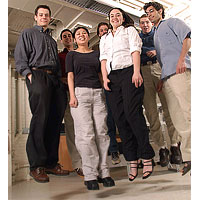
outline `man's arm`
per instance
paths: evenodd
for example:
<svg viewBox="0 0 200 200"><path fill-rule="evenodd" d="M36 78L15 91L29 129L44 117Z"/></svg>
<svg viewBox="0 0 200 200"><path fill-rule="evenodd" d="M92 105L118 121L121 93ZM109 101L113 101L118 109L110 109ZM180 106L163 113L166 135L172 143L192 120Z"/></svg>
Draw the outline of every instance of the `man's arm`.
<svg viewBox="0 0 200 200"><path fill-rule="evenodd" d="M186 70L186 65L185 61L186 55L187 55L189 50L191 47L191 39L189 38L185 38L183 42L181 54L180 54L176 68L176 74L180 73L184 73Z"/></svg>
<svg viewBox="0 0 200 200"><path fill-rule="evenodd" d="M24 33L23 31L19 37L18 42L17 42L14 54L16 70L19 73L23 76L28 76L29 78L31 73L32 73L29 67L29 52L31 52L31 42L29 41L29 37L28 33L24 31Z"/></svg>

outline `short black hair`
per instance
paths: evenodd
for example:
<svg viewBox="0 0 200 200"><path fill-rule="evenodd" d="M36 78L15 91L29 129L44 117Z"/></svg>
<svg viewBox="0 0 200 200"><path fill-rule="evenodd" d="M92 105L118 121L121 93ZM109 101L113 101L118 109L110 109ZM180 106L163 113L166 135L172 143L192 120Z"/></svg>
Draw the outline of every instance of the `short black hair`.
<svg viewBox="0 0 200 200"><path fill-rule="evenodd" d="M49 10L49 14L51 17L51 11L49 7L50 6L44 5L38 5L35 10L35 14L37 17L38 11L40 8L47 9Z"/></svg>
<svg viewBox="0 0 200 200"><path fill-rule="evenodd" d="M62 41L62 34L67 31L71 33L73 35L72 31L68 29L63 29L60 34L60 37Z"/></svg>
<svg viewBox="0 0 200 200"><path fill-rule="evenodd" d="M147 8L151 6L154 7L158 12L161 8L162 10L162 17L164 20L165 16L165 10L162 4L161 4L157 2L148 2L147 4L146 2L143 8L145 12Z"/></svg>
<svg viewBox="0 0 200 200"><path fill-rule="evenodd" d="M88 36L90 35L88 29L85 27L80 26L80 27L75 28L75 30L74 30L72 35L73 37L74 38L75 38L75 34L79 29L83 29L87 32Z"/></svg>
<svg viewBox="0 0 200 200"><path fill-rule="evenodd" d="M97 27L97 34L99 37L99 29L102 25L106 25L108 28L109 30L109 26L108 23L104 22L100 22Z"/></svg>
<svg viewBox="0 0 200 200"><path fill-rule="evenodd" d="M112 8L109 12L108 16L109 18L109 25L111 28L112 29L113 29L112 25L110 23L110 12L115 9L119 10L121 12L124 19L124 23L123 21L122 26L126 27L124 28L131 26L135 27L134 24L134 22L132 18L124 11L120 8Z"/></svg>

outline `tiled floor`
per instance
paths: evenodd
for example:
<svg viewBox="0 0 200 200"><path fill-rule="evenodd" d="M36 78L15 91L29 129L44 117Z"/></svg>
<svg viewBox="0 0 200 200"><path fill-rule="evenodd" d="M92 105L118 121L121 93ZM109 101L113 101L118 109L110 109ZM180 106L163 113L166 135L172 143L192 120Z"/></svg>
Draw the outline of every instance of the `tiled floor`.
<svg viewBox="0 0 200 200"><path fill-rule="evenodd" d="M105 188L100 184L100 190L96 191L88 191L83 183L83 179L78 176L74 173L72 173L68 176L64 177L57 177L50 174L50 182L41 184L36 182L33 180L14 183L12 187L9 188L9 200L84 200L105 199L114 200L118 199L123 200L191 200L191 177L189 173L184 176L177 172L169 171L166 167L162 168L158 164L154 169L153 175L146 180L142 180L142 169L139 170L139 175L134 182L129 182L127 178L127 171L125 166L111 168L111 175L115 181L116 186L109 188Z"/></svg>

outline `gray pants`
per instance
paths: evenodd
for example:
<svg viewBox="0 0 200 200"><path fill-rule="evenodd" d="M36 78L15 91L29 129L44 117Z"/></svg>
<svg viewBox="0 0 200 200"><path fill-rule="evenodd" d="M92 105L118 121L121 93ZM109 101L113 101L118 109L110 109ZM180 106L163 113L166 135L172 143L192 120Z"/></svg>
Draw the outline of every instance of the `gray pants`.
<svg viewBox="0 0 200 200"><path fill-rule="evenodd" d="M78 108L71 108L71 113L74 120L75 136L75 140L76 146L81 156L82 160L82 165L84 176L84 180L87 181L97 179L97 176L104 178L110 176L107 161L107 154L110 140L107 134L107 130L106 121L107 114L105 104L105 99L103 96L103 90L101 89L84 88L76 87L75 90L75 94L78 101Z"/></svg>
<svg viewBox="0 0 200 200"><path fill-rule="evenodd" d="M67 143L68 151L72 161L72 166L74 169L78 168L82 168L82 164L81 157L75 145L75 140L74 125L73 118L72 118L69 105L67 105L67 107L65 111L64 119L65 125L66 143ZM69 100L69 96L68 94L68 98Z"/></svg>
<svg viewBox="0 0 200 200"><path fill-rule="evenodd" d="M156 92L157 85L160 79L161 73L161 69L160 64L156 63L154 64L146 65L141 67L142 72L144 80L144 84L145 90L143 104L145 109L145 113L148 121L150 125L150 130L152 138L156 145L160 147L165 146L165 144L158 113L157 106L156 98L157 90ZM166 100L165 95L163 92L159 92L158 95L162 106L163 112L163 113L167 127L170 140L171 144L173 144L177 143L181 140L181 136L179 135L172 122L169 112Z"/></svg>

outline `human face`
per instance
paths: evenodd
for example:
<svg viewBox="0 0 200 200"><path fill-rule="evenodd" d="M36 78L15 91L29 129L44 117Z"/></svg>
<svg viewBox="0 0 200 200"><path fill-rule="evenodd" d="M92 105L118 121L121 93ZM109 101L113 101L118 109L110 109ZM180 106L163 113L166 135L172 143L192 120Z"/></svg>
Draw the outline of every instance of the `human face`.
<svg viewBox="0 0 200 200"><path fill-rule="evenodd" d="M115 30L120 26L121 26L124 21L124 19L122 13L117 9L113 9L110 13L109 19L110 21L111 26L112 24L113 30Z"/></svg>
<svg viewBox="0 0 200 200"><path fill-rule="evenodd" d="M99 28L99 36L100 38L105 34L108 32L108 26L106 25L101 25Z"/></svg>
<svg viewBox="0 0 200 200"><path fill-rule="evenodd" d="M85 29L80 28L80 29L77 30L75 34L75 42L76 42L78 46L87 44L88 46L89 36Z"/></svg>
<svg viewBox="0 0 200 200"><path fill-rule="evenodd" d="M48 28L47 27L51 19L49 12L49 11L48 9L40 8L39 7L37 15L34 16L35 21L36 21L38 26L40 26L44 28Z"/></svg>
<svg viewBox="0 0 200 200"><path fill-rule="evenodd" d="M152 28L152 24L148 18L149 17L144 17L140 19L140 21L139 25L142 30L143 33L146 34L150 32Z"/></svg>
<svg viewBox="0 0 200 200"><path fill-rule="evenodd" d="M62 42L65 47L68 46L74 45L73 44L73 39L72 34L68 31L66 31L62 33L62 41L61 39Z"/></svg>
<svg viewBox="0 0 200 200"><path fill-rule="evenodd" d="M162 10L161 8L158 12L153 6L151 6L147 8L146 11L145 11L149 19L152 23L154 23L155 26L157 26L162 19Z"/></svg>

